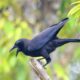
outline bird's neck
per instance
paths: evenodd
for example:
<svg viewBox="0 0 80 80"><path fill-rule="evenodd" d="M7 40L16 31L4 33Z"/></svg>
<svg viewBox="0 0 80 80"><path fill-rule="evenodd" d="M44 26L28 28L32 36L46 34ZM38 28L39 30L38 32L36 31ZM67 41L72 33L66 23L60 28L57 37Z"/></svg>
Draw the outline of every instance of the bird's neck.
<svg viewBox="0 0 80 80"><path fill-rule="evenodd" d="M25 48L21 51L26 55L30 54L28 53L30 52L26 49L28 48Z"/></svg>

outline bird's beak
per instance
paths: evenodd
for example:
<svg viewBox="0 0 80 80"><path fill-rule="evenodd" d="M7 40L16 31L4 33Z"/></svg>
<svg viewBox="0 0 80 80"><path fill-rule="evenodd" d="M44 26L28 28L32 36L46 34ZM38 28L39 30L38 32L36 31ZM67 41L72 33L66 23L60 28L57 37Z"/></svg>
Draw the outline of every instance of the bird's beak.
<svg viewBox="0 0 80 80"><path fill-rule="evenodd" d="M20 51L18 48L16 52L16 58L17 56Z"/></svg>
<svg viewBox="0 0 80 80"><path fill-rule="evenodd" d="M10 52L14 49L18 47L14 45L10 50ZM16 58L17 56L20 51L18 48L16 52Z"/></svg>
<svg viewBox="0 0 80 80"><path fill-rule="evenodd" d="M15 45L10 49L10 53L13 49L17 48Z"/></svg>

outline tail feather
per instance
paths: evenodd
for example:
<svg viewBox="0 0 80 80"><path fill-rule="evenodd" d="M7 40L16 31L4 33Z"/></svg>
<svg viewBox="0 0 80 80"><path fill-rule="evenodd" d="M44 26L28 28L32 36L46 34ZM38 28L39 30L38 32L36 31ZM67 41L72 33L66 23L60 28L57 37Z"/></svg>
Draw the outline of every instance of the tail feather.
<svg viewBox="0 0 80 80"><path fill-rule="evenodd" d="M56 41L56 45L59 46L63 45L67 43L74 42L80 42L80 39L57 39Z"/></svg>
<svg viewBox="0 0 80 80"><path fill-rule="evenodd" d="M63 42L80 42L80 39L63 39Z"/></svg>

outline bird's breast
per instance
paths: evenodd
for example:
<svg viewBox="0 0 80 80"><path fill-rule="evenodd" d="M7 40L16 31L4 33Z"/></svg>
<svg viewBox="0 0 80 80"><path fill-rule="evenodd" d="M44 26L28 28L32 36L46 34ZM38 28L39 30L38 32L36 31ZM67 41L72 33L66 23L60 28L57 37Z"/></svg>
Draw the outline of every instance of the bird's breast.
<svg viewBox="0 0 80 80"><path fill-rule="evenodd" d="M38 50L34 51L26 51L24 54L28 56L34 57L38 57L41 56L40 51Z"/></svg>

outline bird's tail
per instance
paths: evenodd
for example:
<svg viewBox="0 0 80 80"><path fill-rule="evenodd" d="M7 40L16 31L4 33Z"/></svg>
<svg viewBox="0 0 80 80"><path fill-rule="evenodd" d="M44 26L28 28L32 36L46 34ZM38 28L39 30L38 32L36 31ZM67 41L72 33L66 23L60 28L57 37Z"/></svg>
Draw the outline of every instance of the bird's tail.
<svg viewBox="0 0 80 80"><path fill-rule="evenodd" d="M67 43L74 42L80 42L80 39L57 39L56 42L57 46L59 46L63 45Z"/></svg>

